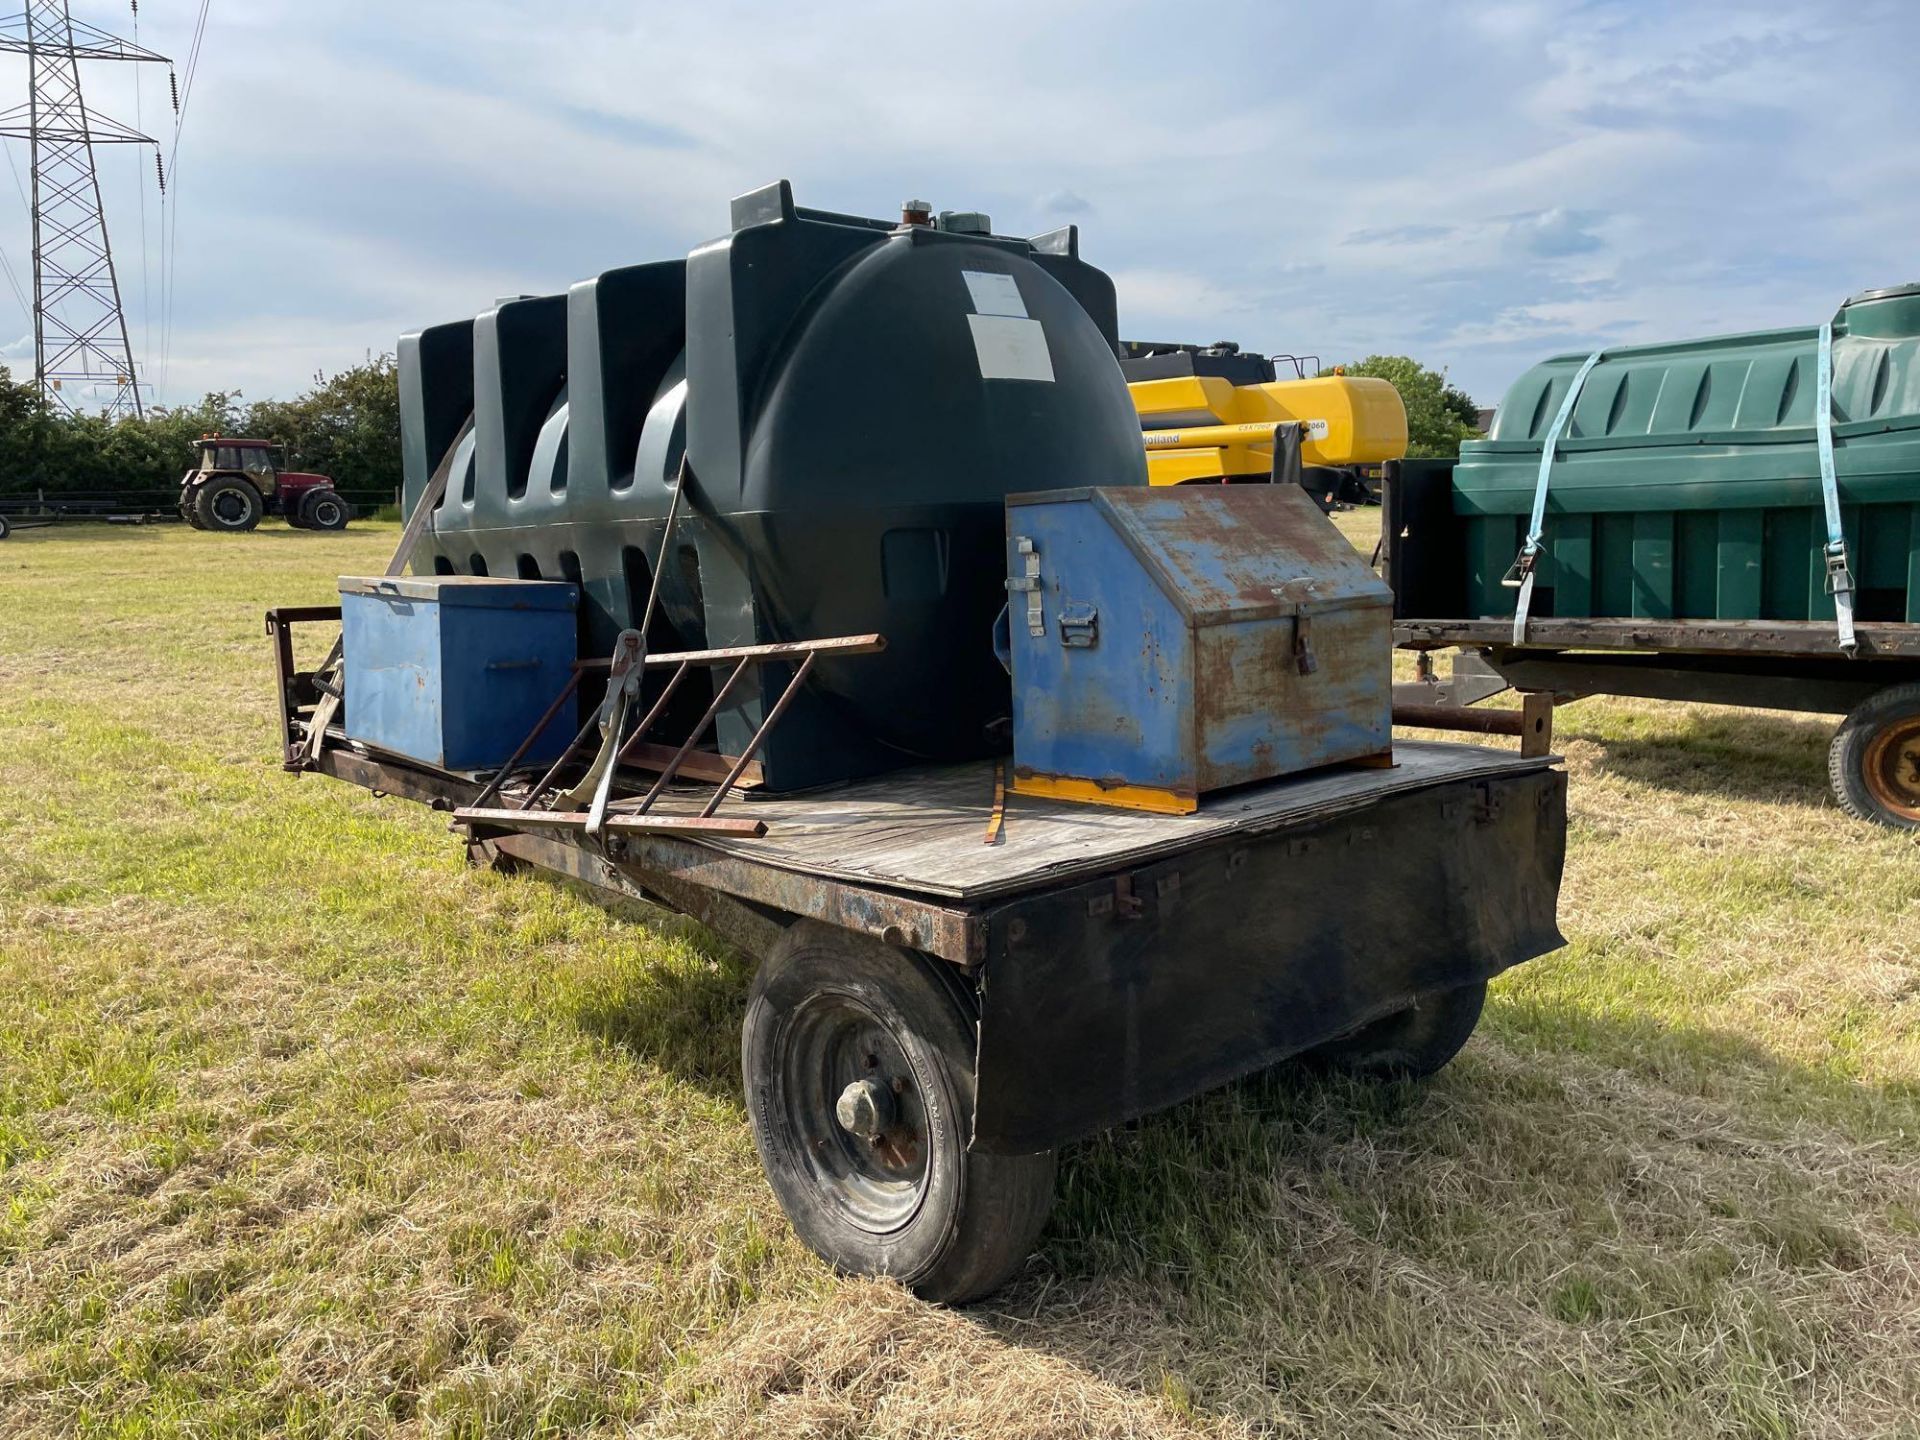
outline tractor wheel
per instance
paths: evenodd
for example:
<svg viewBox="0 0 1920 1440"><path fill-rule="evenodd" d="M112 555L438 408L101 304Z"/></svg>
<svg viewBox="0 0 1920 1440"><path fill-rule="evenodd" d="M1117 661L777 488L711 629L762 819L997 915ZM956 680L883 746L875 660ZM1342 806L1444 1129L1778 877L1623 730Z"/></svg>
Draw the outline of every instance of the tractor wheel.
<svg viewBox="0 0 1920 1440"><path fill-rule="evenodd" d="M795 923L764 960L752 986L741 1036L749 1121L771 1187L802 1241L843 1272L893 1275L926 1300L955 1303L983 1296L1004 1283L1026 1259L1052 1206L1055 1154L1008 1156L970 1151L977 1002L970 988L946 963L814 922Z"/></svg>
<svg viewBox="0 0 1920 1440"><path fill-rule="evenodd" d="M1887 688L1874 695L1849 714L1832 739L1829 754L1829 779L1840 807L1853 817L1896 828L1920 831L1920 684L1908 683Z"/></svg>
<svg viewBox="0 0 1920 1440"><path fill-rule="evenodd" d="M209 482L197 490L193 499L194 514L201 528L214 531L234 532L252 531L259 523L264 507L259 491L249 482L234 477Z"/></svg>
<svg viewBox="0 0 1920 1440"><path fill-rule="evenodd" d="M1425 1078L1438 1072L1458 1054L1478 1024L1486 996L1486 982L1477 982L1425 997L1412 1006L1375 1021L1352 1034L1314 1049L1305 1058L1311 1062L1368 1078Z"/></svg>
<svg viewBox="0 0 1920 1440"><path fill-rule="evenodd" d="M330 488L318 488L308 493L297 507L303 527L324 531L338 531L346 528L350 518L350 509L337 492Z"/></svg>
<svg viewBox="0 0 1920 1440"><path fill-rule="evenodd" d="M10 523L4 515L0 515L0 540L5 540L10 533L11 529Z"/></svg>

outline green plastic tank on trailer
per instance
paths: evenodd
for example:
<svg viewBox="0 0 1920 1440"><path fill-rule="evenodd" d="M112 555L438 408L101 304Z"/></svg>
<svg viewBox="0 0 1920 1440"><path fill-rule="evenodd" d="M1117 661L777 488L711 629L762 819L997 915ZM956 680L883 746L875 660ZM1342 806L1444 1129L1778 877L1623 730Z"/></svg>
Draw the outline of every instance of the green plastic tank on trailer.
<svg viewBox="0 0 1920 1440"><path fill-rule="evenodd" d="M1856 817L1920 831L1920 284L1855 294L1826 325L1558 356L1527 371L1507 393L1489 438L1464 444L1458 460L1408 460L1384 466L1381 556L1394 594L1395 644L1417 653L1417 681L1395 686L1396 714L1475 705L1510 689L1557 704L1604 694L1845 716L1830 744L1828 773L1837 803ZM1831 548L1821 429L1831 438L1832 497L1845 543ZM1456 647L1451 679L1436 672L1433 652ZM1536 548L1532 517L1550 447ZM1820 426L1823 377L1830 391Z"/></svg>
<svg viewBox="0 0 1920 1440"><path fill-rule="evenodd" d="M1833 621L1815 427L1818 326L1606 350L1587 376L1557 447L1531 612L1533 617ZM1832 326L1832 410L1836 476L1860 622L1920 622L1920 284L1859 293L1840 307ZM1464 443L1453 477L1453 507L1464 523L1469 614L1483 617L1512 616L1518 591L1504 583L1527 533L1543 444L1586 356L1565 354L1531 368L1507 392L1488 440Z"/></svg>

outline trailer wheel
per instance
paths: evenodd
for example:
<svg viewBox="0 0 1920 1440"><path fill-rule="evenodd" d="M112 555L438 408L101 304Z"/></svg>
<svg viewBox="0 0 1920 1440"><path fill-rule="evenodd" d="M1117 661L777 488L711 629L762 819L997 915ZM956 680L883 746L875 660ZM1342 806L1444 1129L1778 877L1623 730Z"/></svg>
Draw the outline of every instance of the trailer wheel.
<svg viewBox="0 0 1920 1440"><path fill-rule="evenodd" d="M1307 1059L1350 1073L1377 1078L1425 1078L1445 1067L1460 1052L1478 1024L1486 996L1486 982L1477 982L1421 998L1415 1005L1376 1021L1354 1033L1309 1052Z"/></svg>
<svg viewBox="0 0 1920 1440"><path fill-rule="evenodd" d="M195 516L203 529L227 532L251 531L258 526L263 510L263 503L259 491L249 482L239 478L211 481L197 490L192 501Z"/></svg>
<svg viewBox="0 0 1920 1440"><path fill-rule="evenodd" d="M1829 780L1841 808L1856 818L1896 828L1920 829L1920 683L1891 686L1870 697L1848 715L1830 742Z"/></svg>
<svg viewBox="0 0 1920 1440"><path fill-rule="evenodd" d="M956 1303L988 1294L1011 1276L1029 1253L1053 1202L1055 1155L1004 1156L970 1152L976 1007L972 990L946 963L812 922L798 922L781 936L755 977L742 1030L744 1084L755 1142L774 1192L803 1242L845 1272L894 1276L927 1301Z"/></svg>

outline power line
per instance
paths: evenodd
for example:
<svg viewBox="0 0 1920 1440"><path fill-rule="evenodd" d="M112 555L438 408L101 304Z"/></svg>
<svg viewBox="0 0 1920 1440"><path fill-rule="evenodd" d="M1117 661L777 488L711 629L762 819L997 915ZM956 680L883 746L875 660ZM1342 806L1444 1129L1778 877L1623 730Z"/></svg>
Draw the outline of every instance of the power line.
<svg viewBox="0 0 1920 1440"><path fill-rule="evenodd" d="M0 248L0 269L4 269L7 281L24 311L31 311L31 305L18 280L10 259L3 248Z"/></svg>
<svg viewBox="0 0 1920 1440"><path fill-rule="evenodd" d="M25 318L30 322L32 318L32 305L23 288L18 281L9 258L0 249L0 264L4 264L9 282L21 306ZM24 211L30 211L31 207L21 180L10 148L6 148L5 152L12 177Z"/></svg>
<svg viewBox="0 0 1920 1440"><path fill-rule="evenodd" d="M170 207L166 186L162 187L161 250L162 281L161 307L162 311L161 373L163 387L170 381L171 351L177 269L178 183L178 156L186 117L201 56L211 0L201 0L184 70L184 82L170 74L175 114L174 132L165 167L166 173L174 181Z"/></svg>
<svg viewBox="0 0 1920 1440"><path fill-rule="evenodd" d="M149 254L149 232L144 183L144 156L136 156L136 187L139 198L140 232L142 351L151 358L153 354L151 324L151 293ZM145 130L142 70L137 65L134 70L136 101L136 128ZM130 0L132 19L132 39L137 48L139 41L139 21L138 0Z"/></svg>

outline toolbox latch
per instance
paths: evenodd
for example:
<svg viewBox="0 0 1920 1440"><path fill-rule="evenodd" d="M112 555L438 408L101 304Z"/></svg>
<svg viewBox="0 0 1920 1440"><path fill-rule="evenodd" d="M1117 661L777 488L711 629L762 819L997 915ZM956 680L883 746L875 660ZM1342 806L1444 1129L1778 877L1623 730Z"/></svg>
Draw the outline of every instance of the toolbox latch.
<svg viewBox="0 0 1920 1440"><path fill-rule="evenodd" d="M1317 672L1318 660L1313 647L1312 621L1309 606L1316 593L1312 577L1300 575L1271 590L1275 597L1292 605L1293 630L1292 657L1297 673L1307 677Z"/></svg>

